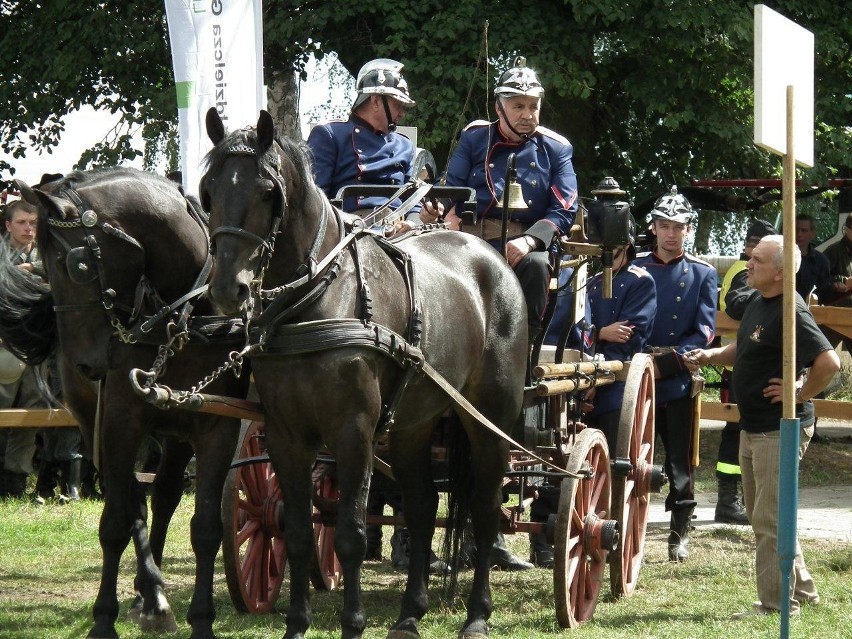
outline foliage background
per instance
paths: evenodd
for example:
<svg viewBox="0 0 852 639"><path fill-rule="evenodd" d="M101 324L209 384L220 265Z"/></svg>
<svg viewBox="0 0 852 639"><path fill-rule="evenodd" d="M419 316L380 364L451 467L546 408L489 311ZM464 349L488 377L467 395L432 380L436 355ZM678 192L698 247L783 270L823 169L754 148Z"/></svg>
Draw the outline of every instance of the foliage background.
<svg viewBox="0 0 852 639"><path fill-rule="evenodd" d="M497 77L521 53L538 72L547 89L542 109L542 123L572 139L582 194L587 194L603 176L614 175L634 199L639 216L671 184L685 185L693 178L779 176L781 161L753 146L753 4L731 0L541 0L523 5L496 0L471 0L449 4L435 0L377 0L367 3L344 0L267 0L264 4L266 79L270 87L271 109L279 124L298 136L290 113L295 86L292 72L303 73L307 55L334 51L353 75L368 58L393 57L405 63L407 78L418 103L405 122L418 127L421 146L431 150L442 168L461 128L471 119L493 117L491 92ZM152 167L164 156L177 168L175 95L163 0L80 0L76 2L0 0L0 78L7 97L0 102L0 147L16 156L54 145L63 132L65 115L86 103L121 114L123 121L105 142L81 156L80 168L119 162L136 156L128 141L131 127L144 127L146 166ZM766 4L816 34L815 168L805 176L807 182L824 184L828 177L852 177L852 25L840 0L776 0ZM696 249L706 248L708 236L731 236L732 254L738 250L740 227L748 216L709 212L711 207L750 213L769 196L756 191L739 193L733 202L704 204ZM830 199L825 220L834 216ZM4 179L12 167L0 165ZM812 207L821 214L822 201Z"/></svg>

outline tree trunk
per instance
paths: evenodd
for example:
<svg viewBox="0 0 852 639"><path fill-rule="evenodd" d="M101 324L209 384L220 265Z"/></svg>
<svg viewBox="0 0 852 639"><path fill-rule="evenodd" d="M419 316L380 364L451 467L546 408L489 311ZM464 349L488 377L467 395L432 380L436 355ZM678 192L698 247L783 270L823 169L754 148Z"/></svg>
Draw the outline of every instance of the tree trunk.
<svg viewBox="0 0 852 639"><path fill-rule="evenodd" d="M268 110L279 131L285 136L294 140L302 141L301 125L299 115L299 94L297 81L295 73L291 71L272 72L272 81L268 87Z"/></svg>

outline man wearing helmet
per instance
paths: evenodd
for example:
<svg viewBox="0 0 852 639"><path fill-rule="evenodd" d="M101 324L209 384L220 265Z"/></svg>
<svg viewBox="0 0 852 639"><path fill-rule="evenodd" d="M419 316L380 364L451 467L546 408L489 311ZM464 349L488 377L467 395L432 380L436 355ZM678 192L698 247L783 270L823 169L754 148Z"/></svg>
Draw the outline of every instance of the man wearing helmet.
<svg viewBox="0 0 852 639"><path fill-rule="evenodd" d="M406 108L415 104L409 93L407 84L401 74L402 64L391 59L378 59L367 63L359 71L356 82L357 95L348 120L331 122L315 126L306 141L313 155L313 171L316 182L328 197L335 198L341 187L357 184L402 185L411 179L415 147L409 139L396 131L397 122L405 115ZM343 209L350 212L367 212L385 204L386 197L349 197L342 204ZM410 215L414 222L436 222L439 212L430 205ZM398 200L391 204L391 208L396 208L402 203Z"/></svg>
<svg viewBox="0 0 852 639"><path fill-rule="evenodd" d="M539 125L539 111L544 90L534 71L527 67L524 58L518 58L514 66L502 75L495 90L495 108L499 118L492 122L477 120L466 127L450 160L446 180L447 185L472 187L477 193L478 234L496 245L500 237L504 183L509 156L515 153L517 174L527 209L512 212L506 256L521 282L527 304L531 338L539 333L546 305L550 272L548 249L556 236L568 235L578 207L577 181L572 162L573 149L571 143L562 136ZM459 228L459 219L452 212L447 215L447 223Z"/></svg>
<svg viewBox="0 0 852 639"><path fill-rule="evenodd" d="M671 192L658 199L651 213L652 229L657 237L654 251L639 254L633 264L646 270L655 280L658 312L647 344L655 349L656 407L655 426L665 449L665 471L669 478L669 493L666 500L666 510L671 512L670 534L668 540L669 560L684 561L689 557L688 543L691 517L696 504L694 496L692 459L693 407L691 375L682 355L687 351L707 348L714 339L717 292L716 270L709 264L684 252L685 239L691 230L693 212L690 203L673 186Z"/></svg>

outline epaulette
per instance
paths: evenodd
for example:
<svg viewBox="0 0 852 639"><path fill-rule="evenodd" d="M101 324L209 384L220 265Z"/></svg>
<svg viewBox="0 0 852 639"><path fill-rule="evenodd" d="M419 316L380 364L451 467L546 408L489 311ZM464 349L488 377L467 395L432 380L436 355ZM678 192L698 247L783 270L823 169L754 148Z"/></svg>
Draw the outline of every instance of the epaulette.
<svg viewBox="0 0 852 639"><path fill-rule="evenodd" d="M464 127L465 132L469 129L474 127L489 126L493 123L487 120L474 120Z"/></svg>
<svg viewBox="0 0 852 639"><path fill-rule="evenodd" d="M537 132L542 134L544 136L555 140L565 145L571 145L570 141L562 135L552 130L542 126L537 127Z"/></svg>
<svg viewBox="0 0 852 639"><path fill-rule="evenodd" d="M715 268L712 264L696 256L686 253L685 252L684 258L685 260L704 265L710 268Z"/></svg>
<svg viewBox="0 0 852 639"><path fill-rule="evenodd" d="M651 251L645 251L643 252L637 253L636 258L633 259L636 259L648 257L650 254L651 256Z"/></svg>
<svg viewBox="0 0 852 639"><path fill-rule="evenodd" d="M632 265L634 264L629 264L627 268L628 272L630 272L639 277L650 277L649 273L644 269L638 266Z"/></svg>

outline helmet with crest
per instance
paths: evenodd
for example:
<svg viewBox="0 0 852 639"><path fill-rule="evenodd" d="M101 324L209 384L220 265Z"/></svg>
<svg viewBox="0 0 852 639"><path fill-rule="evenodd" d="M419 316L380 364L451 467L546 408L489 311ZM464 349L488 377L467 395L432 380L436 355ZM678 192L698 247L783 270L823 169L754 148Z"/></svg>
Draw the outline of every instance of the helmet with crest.
<svg viewBox="0 0 852 639"><path fill-rule="evenodd" d="M415 101L410 97L407 84L401 73L402 63L389 59L382 58L373 60L365 64L359 71L356 81L356 88L358 95L352 108L356 108L369 99L370 95L381 95L394 98L406 105L414 105Z"/></svg>
<svg viewBox="0 0 852 639"><path fill-rule="evenodd" d="M650 214L652 220L657 219L673 221L674 222L687 224L691 222L694 216L694 212L688 200L683 195L678 193L676 186L672 186L670 192L660 197L656 202L653 209Z"/></svg>
<svg viewBox="0 0 852 639"><path fill-rule="evenodd" d="M510 97L519 96L542 97L544 90L534 70L526 66L526 58L520 56L516 58L514 66L503 73L500 78L494 92L496 97Z"/></svg>

